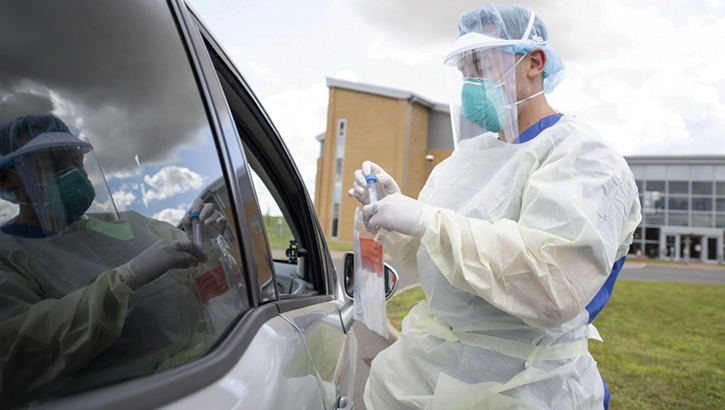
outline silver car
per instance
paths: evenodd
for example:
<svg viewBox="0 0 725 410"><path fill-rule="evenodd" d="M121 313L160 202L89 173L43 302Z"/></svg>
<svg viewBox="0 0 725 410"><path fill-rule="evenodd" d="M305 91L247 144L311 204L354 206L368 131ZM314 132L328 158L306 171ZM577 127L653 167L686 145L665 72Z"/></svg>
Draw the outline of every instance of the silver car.
<svg viewBox="0 0 725 410"><path fill-rule="evenodd" d="M338 276L308 192L286 146L249 86L216 40L190 8L182 0L107 0L28 1L0 0L0 135L21 120L52 117L66 126L62 131L90 144L105 179L95 191L108 190L109 198L59 232L33 237L17 236L18 215L26 204L16 198L0 196L0 408L35 407L61 409L200 409L352 409L357 343L352 331L352 300L343 289L352 288L352 267L347 254L345 275ZM226 216L226 227L208 251L209 261L194 268L172 271L131 293L114 272L159 239L185 237L182 220L198 198ZM0 159L14 147L4 147L0 136ZM1 165L0 178L15 171ZM391 286L396 274L389 272Z"/></svg>

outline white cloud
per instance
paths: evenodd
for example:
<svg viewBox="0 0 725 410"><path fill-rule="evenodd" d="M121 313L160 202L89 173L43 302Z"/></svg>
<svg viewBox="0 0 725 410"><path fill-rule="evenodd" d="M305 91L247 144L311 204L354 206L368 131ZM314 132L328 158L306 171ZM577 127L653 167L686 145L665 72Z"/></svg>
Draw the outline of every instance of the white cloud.
<svg viewBox="0 0 725 410"><path fill-rule="evenodd" d="M184 167L179 167L174 165L163 167L159 172L152 176L144 175L144 180L148 187L145 198L149 201L162 200L178 194L193 190L197 190L203 187L205 178L202 176Z"/></svg>
<svg viewBox="0 0 725 410"><path fill-rule="evenodd" d="M120 188L112 193L112 196L115 203L119 212L121 211L125 211L127 207L133 203L138 197L132 191L137 189L137 184L123 184Z"/></svg>
<svg viewBox="0 0 725 410"><path fill-rule="evenodd" d="M301 173L308 190L312 194L314 193L317 159L319 155L319 143L313 138L326 130L326 122L329 91L325 82L316 82L306 89L292 89L270 96L264 100L264 105L274 122L276 127L282 136L296 163Z"/></svg>
<svg viewBox="0 0 725 410"><path fill-rule="evenodd" d="M168 208L156 213L152 217L153 219L165 221L175 226L179 224L184 215L186 211L186 207L181 206L178 208Z"/></svg>

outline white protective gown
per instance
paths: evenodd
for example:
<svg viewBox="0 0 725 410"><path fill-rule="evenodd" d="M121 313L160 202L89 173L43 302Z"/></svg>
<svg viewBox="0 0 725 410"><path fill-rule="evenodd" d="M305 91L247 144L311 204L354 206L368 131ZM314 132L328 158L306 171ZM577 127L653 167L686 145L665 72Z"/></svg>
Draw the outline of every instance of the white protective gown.
<svg viewBox="0 0 725 410"><path fill-rule="evenodd" d="M527 143L510 144L485 136L466 141L445 161L434 169L418 200L441 209L434 214L421 239L390 232L385 242L388 253L408 272L418 275L427 299L415 306L404 320L400 339L374 359L366 387L365 402L368 410L397 409L603 409L604 385L587 345L588 338L599 338L585 307L603 286L615 262L626 255L641 216L637 188L627 163L605 140L575 118L565 116Z"/></svg>

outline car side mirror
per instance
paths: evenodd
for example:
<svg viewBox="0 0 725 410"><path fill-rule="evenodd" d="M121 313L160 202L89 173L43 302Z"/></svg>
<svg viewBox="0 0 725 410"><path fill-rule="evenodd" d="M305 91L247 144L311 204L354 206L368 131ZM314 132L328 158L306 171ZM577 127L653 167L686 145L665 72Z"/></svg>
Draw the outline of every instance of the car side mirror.
<svg viewBox="0 0 725 410"><path fill-rule="evenodd" d="M343 266L344 286L345 292L349 298L354 298L354 275L355 271L354 266L354 256L353 252L346 252L343 258ZM399 274L391 266L384 262L385 297L387 301L393 296L397 288L399 278Z"/></svg>

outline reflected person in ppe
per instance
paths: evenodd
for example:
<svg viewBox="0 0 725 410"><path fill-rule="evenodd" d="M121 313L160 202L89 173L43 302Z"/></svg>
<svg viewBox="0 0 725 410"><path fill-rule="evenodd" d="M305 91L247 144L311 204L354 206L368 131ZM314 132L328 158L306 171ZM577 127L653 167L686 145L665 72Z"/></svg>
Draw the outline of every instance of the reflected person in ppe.
<svg viewBox="0 0 725 410"><path fill-rule="evenodd" d="M608 300L641 216L637 190L627 163L608 142L582 122L550 107L544 94L553 90L563 76L563 63L550 44L544 22L525 6L491 5L461 14L459 21L459 37L444 62L450 76L451 112L455 141L453 154L434 169L417 200L402 195L395 181L377 165L366 161L355 174L355 182L349 194L362 202L368 230L387 229L385 249L404 270L418 276L427 300L416 305L404 320L400 339L374 359L364 393L367 409L607 409L610 395L588 350L588 339L600 339L592 321ZM377 174L380 198L376 207L368 204L364 175Z"/></svg>
<svg viewBox="0 0 725 410"><path fill-rule="evenodd" d="M51 115L29 115L0 125L0 198L18 205L18 214L0 227L0 406L43 397L32 393L41 388L43 392L70 391L148 373L173 366L203 353L207 342L197 331L203 313L186 269L207 260L202 251L190 241L187 234L165 222L148 219L134 212L118 213L90 144L74 136L63 122ZM223 229L225 219L207 209L206 217L213 220L205 225Z"/></svg>

